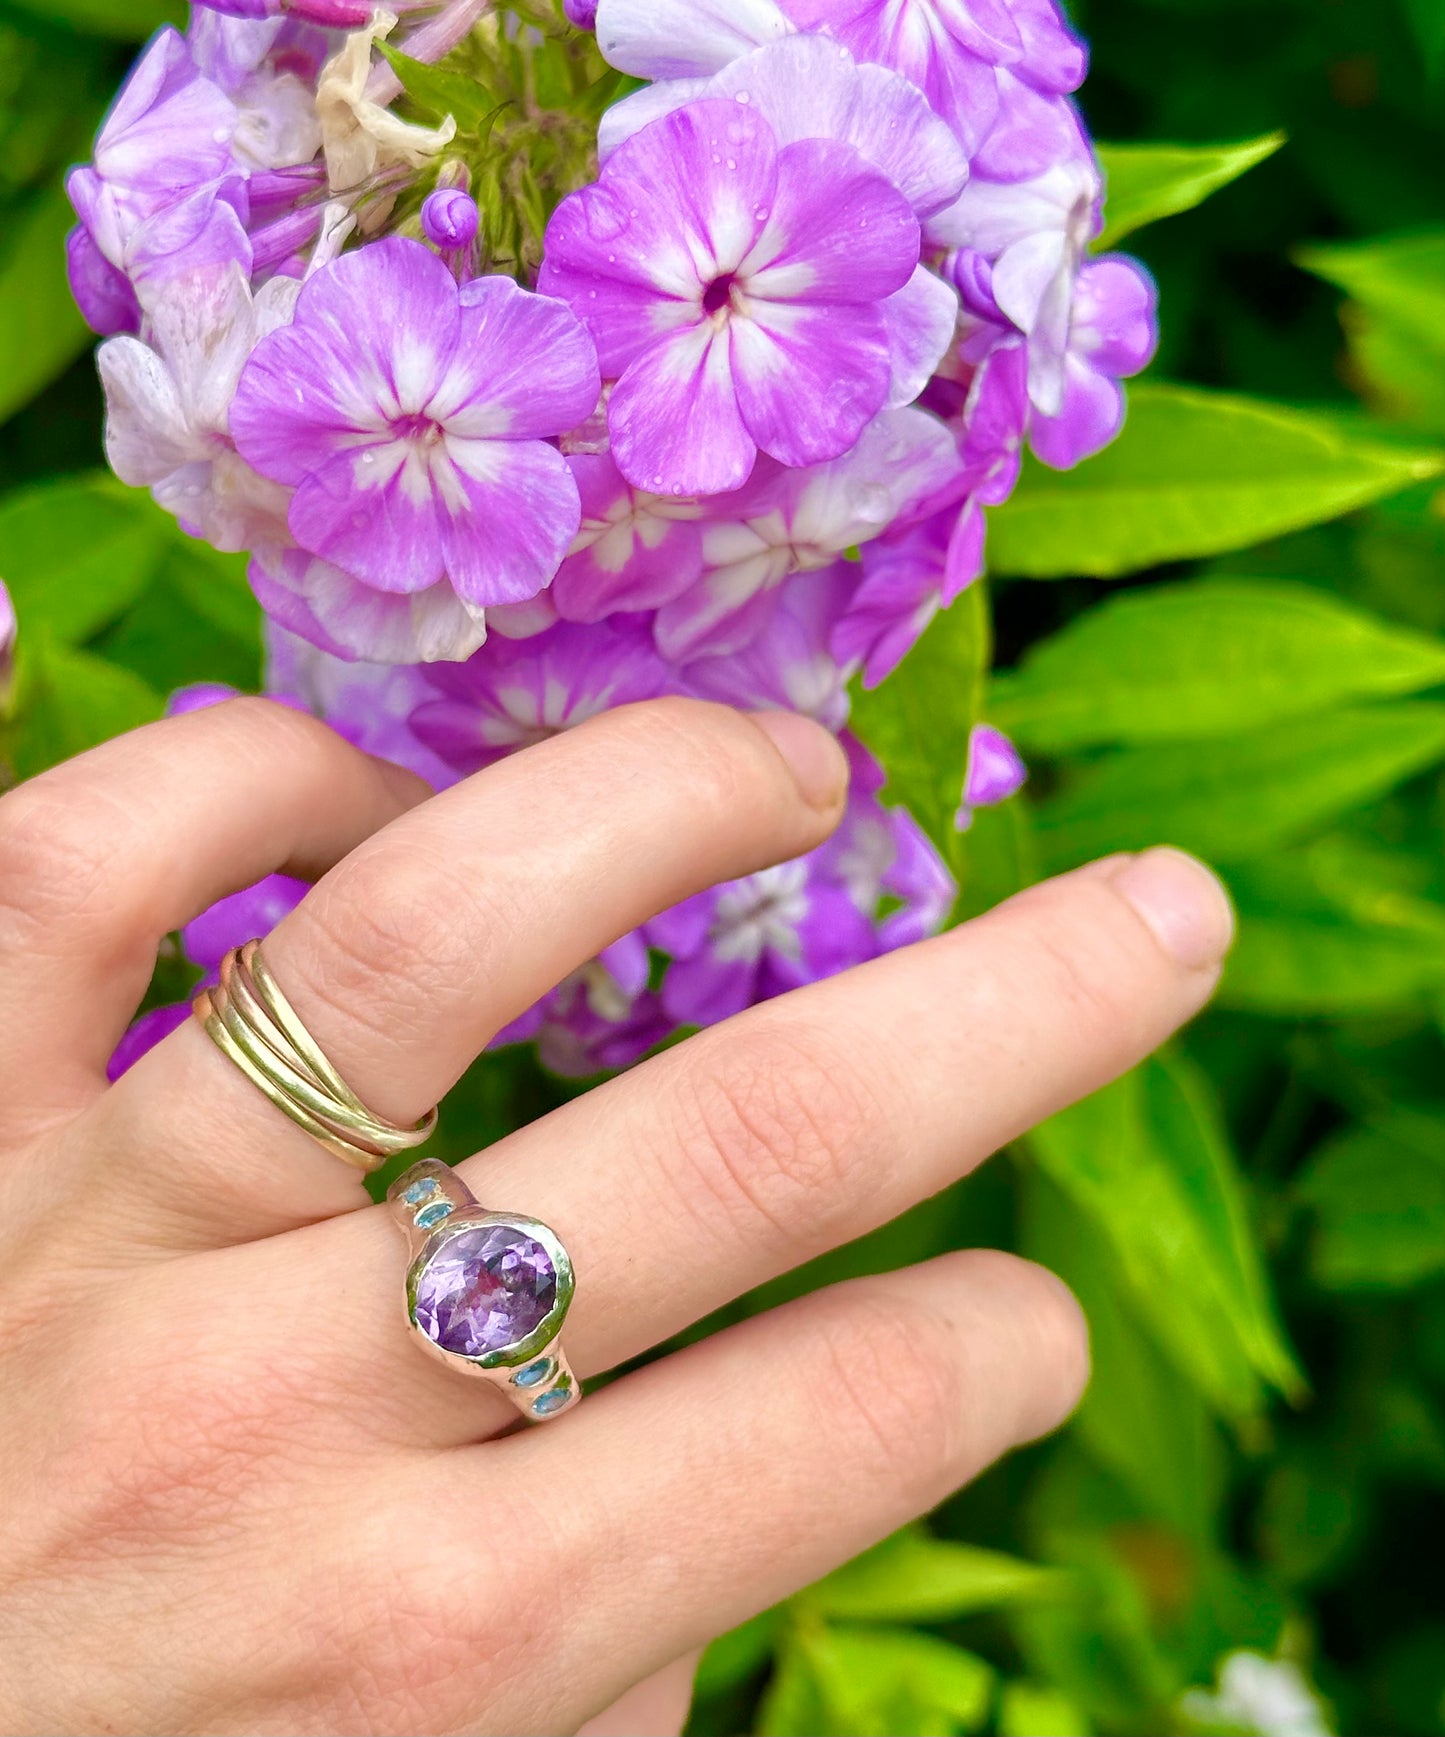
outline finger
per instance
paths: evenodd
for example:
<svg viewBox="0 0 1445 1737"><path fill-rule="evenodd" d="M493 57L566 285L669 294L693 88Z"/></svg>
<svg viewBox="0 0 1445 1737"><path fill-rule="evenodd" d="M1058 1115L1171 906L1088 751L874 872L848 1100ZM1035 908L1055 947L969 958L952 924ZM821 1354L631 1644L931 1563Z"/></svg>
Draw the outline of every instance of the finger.
<svg viewBox="0 0 1445 1737"><path fill-rule="evenodd" d="M421 1566L436 1604L482 1626L493 1617L460 1595L496 1557L499 1532L527 1544L528 1575L538 1588L565 1588L565 1594L527 1600L532 1629L513 1668L541 1699L493 1729L570 1730L586 1711L578 1684L607 1696L717 1632L768 1608L932 1507L1006 1451L1056 1427L1076 1404L1087 1375L1087 1331L1069 1292L1044 1270L1007 1255L974 1250L883 1278L858 1281L762 1316L612 1385L550 1432L456 1450L448 1471L428 1459L428 1476L449 1476L460 1500ZM398 1522L415 1519L410 1500Z"/></svg>
<svg viewBox="0 0 1445 1737"><path fill-rule="evenodd" d="M141 728L29 781L0 799L0 1049L7 1078L0 1113L12 1120L43 1120L60 1106L70 1111L103 1088L105 1064L149 985L159 941L220 898L277 871L314 876L427 793L415 776L367 756L307 715L265 700L241 699Z"/></svg>
<svg viewBox="0 0 1445 1737"><path fill-rule="evenodd" d="M1098 865L1036 888L955 932L753 1010L576 1101L460 1168L489 1209L527 1213L553 1225L570 1251L579 1287L564 1335L570 1360L584 1375L611 1367L675 1333L757 1285L877 1226L945 1186L1043 1118L1128 1069L1203 1005L1232 926L1226 900L1211 875L1192 860L1169 851ZM332 1359L332 1407L405 1443L473 1440L513 1416L505 1400L416 1354L396 1311L403 1263L385 1213L337 1222L252 1252L278 1321L321 1320L343 1354Z"/></svg>
<svg viewBox="0 0 1445 1737"><path fill-rule="evenodd" d="M577 1737L678 1737L685 1727L691 1706L700 1651L694 1650L684 1657L671 1663L625 1693L605 1711L587 1720Z"/></svg>
<svg viewBox="0 0 1445 1737"><path fill-rule="evenodd" d="M381 1115L410 1124L447 1091L490 1039L567 975L657 912L708 886L800 854L823 841L841 814L847 766L832 736L799 715L754 718L699 701L665 701L618 709L511 758L442 794L358 848L280 925L266 944L266 959L297 1011L349 1084ZM126 1173L127 1192L179 1213L185 1237L241 1240L365 1203L352 1172L296 1130L217 1054L197 1027L188 1024L150 1054L107 1099L106 1146L152 1154ZM166 1153L156 1153L159 1120L166 1127Z"/></svg>

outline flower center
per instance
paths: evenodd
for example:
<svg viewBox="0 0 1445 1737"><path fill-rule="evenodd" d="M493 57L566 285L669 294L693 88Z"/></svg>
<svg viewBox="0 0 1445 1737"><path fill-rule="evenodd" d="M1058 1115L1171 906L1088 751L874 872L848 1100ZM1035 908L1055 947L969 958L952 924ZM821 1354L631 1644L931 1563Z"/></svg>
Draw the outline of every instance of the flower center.
<svg viewBox="0 0 1445 1737"><path fill-rule="evenodd" d="M713 316L729 308L736 281L735 274L727 273L714 280L706 289L703 296L702 305L705 314Z"/></svg>
<svg viewBox="0 0 1445 1737"><path fill-rule="evenodd" d="M444 431L441 425L425 414L415 413L399 417L392 424L393 433L397 438L409 441L415 446L434 447L444 439Z"/></svg>

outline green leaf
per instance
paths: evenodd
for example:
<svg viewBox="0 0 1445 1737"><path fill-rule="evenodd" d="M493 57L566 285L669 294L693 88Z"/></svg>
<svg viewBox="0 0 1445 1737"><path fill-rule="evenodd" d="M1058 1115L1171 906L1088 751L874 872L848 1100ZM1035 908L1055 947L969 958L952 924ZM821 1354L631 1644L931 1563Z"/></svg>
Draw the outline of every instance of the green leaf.
<svg viewBox="0 0 1445 1737"><path fill-rule="evenodd" d="M761 1737L945 1737L978 1729L988 1713L994 1673L986 1661L942 1639L905 1629L825 1626L811 1623L799 1626L785 1647L757 1726Z"/></svg>
<svg viewBox="0 0 1445 1737"><path fill-rule="evenodd" d="M1091 1382L1069 1428L1074 1439L1130 1493L1140 1513L1160 1520L1185 1537L1204 1542L1211 1536L1224 1479L1220 1433L1199 1394L1162 1348L1150 1328L1153 1305L1144 1305L1130 1286L1105 1230L1087 1215L1080 1214L1072 1197L1035 1167L1024 1176L1022 1252L1058 1274L1071 1287L1088 1321L1093 1361Z"/></svg>
<svg viewBox="0 0 1445 1737"><path fill-rule="evenodd" d="M1119 751L1077 772L1061 793L1038 809L1039 840L1046 866L1058 870L1106 853L1168 843L1224 863L1266 852L1375 797L1445 758L1445 704L1402 702L1397 704L1337 709L1250 735Z"/></svg>
<svg viewBox="0 0 1445 1737"><path fill-rule="evenodd" d="M701 1698L729 1691L761 1669L773 1652L779 1631L780 1612L774 1609L765 1612L723 1635L709 1645L700 1663L695 1682L695 1694Z"/></svg>
<svg viewBox="0 0 1445 1737"><path fill-rule="evenodd" d="M1082 1710L1061 1691L1047 1684L1023 1680L1003 1684L997 1718L998 1737L1090 1737L1091 1725Z"/></svg>
<svg viewBox="0 0 1445 1737"><path fill-rule="evenodd" d="M1344 290L1351 299L1343 314L1354 364L1382 411L1418 421L1434 430L1445 428L1445 227L1347 244L1317 245L1300 249L1295 257L1303 267ZM1437 14L1445 19L1445 6Z"/></svg>
<svg viewBox="0 0 1445 1737"><path fill-rule="evenodd" d="M1096 143L1096 150L1106 177L1105 229L1094 245L1099 252L1113 248L1127 235L1148 224L1191 209L1278 151L1287 140L1284 132L1273 132L1239 143L1204 146Z"/></svg>
<svg viewBox="0 0 1445 1737"><path fill-rule="evenodd" d="M94 341L71 296L66 275L65 238L76 218L62 188L56 185L36 195L7 222L8 245L0 265L0 423L4 422L57 376Z"/></svg>
<svg viewBox="0 0 1445 1737"><path fill-rule="evenodd" d="M1433 79L1438 80L1445 72L1445 8L1440 5L1439 0L1404 0L1404 6L1423 56L1427 73Z"/></svg>
<svg viewBox="0 0 1445 1737"><path fill-rule="evenodd" d="M181 0L10 0L18 9L46 22L64 24L78 31L128 42L141 42L167 22L184 29L187 9Z"/></svg>
<svg viewBox="0 0 1445 1737"><path fill-rule="evenodd" d="M1174 1363L1221 1414L1241 1419L1260 1410L1265 1383L1295 1397L1305 1386L1273 1310L1262 1260L1251 1229L1237 1167L1207 1081L1184 1057L1165 1053L1151 1059L1112 1086L1046 1122L1029 1138L1029 1148L1046 1174L1103 1233L1118 1260L1138 1310Z"/></svg>
<svg viewBox="0 0 1445 1737"><path fill-rule="evenodd" d="M997 680L989 704L990 719L1031 750L1053 753L1108 743L1145 743L1230 735L1358 698L1407 694L1445 682L1445 641L1397 627L1310 586L1263 580L1208 578L1128 592L1106 600L1033 649L1018 672Z"/></svg>
<svg viewBox="0 0 1445 1737"><path fill-rule="evenodd" d="M943 856L956 870L961 864L960 836L953 822L961 804L970 735L981 714L985 680L992 649L986 589L976 582L949 608L939 612L902 665L876 689L854 692L852 727L887 767L889 799L906 805Z"/></svg>
<svg viewBox="0 0 1445 1737"><path fill-rule="evenodd" d="M41 630L58 645L80 644L121 615L143 592L155 574L172 531L169 522L145 495L122 489L107 475L87 473L11 493L0 501L0 558L23 632Z"/></svg>
<svg viewBox="0 0 1445 1737"><path fill-rule="evenodd" d="M433 65L414 60L384 42L375 44L392 68L410 99L439 120L451 117L462 134L474 133L497 106L496 96L475 79L450 67Z"/></svg>
<svg viewBox="0 0 1445 1737"><path fill-rule="evenodd" d="M912 1525L825 1578L799 1597L802 1603L828 1617L933 1623L981 1610L1068 1595L1068 1576L999 1552L935 1538L924 1527Z"/></svg>
<svg viewBox="0 0 1445 1737"><path fill-rule="evenodd" d="M1239 864L1231 873L1230 885L1240 917L1240 933L1220 991L1221 1004L1282 1017L1372 1014L1421 1003L1445 989L1445 905L1421 896L1401 884L1399 855L1361 847L1351 840L1331 838L1259 862Z"/></svg>
<svg viewBox="0 0 1445 1737"><path fill-rule="evenodd" d="M1072 471L1056 473L1029 459L1012 499L990 514L989 550L997 572L1049 579L1080 574L1112 577L1172 560L1216 554L1338 516L1445 470L1445 454L1366 437L1330 418L1256 400L1157 383L1132 387L1125 430L1113 445Z"/></svg>
<svg viewBox="0 0 1445 1737"><path fill-rule="evenodd" d="M1401 1108L1375 1126L1358 1127L1330 1140L1316 1152L1296 1182L1296 1198L1316 1215L1311 1267L1317 1282L1326 1289L1342 1291L1390 1291L1412 1287L1445 1272L1445 1115Z"/></svg>
<svg viewBox="0 0 1445 1737"><path fill-rule="evenodd" d="M17 661L19 713L13 732L13 764L17 777L27 778L162 715L162 700L157 693L132 673L85 652L52 645L42 636L20 640Z"/></svg>

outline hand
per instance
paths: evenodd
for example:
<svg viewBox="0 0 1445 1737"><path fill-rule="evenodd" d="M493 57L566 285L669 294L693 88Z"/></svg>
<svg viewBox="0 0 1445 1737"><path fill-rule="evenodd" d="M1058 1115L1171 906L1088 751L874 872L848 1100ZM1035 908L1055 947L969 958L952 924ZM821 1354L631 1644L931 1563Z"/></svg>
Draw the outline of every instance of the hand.
<svg viewBox="0 0 1445 1737"><path fill-rule="evenodd" d="M1025 1261L978 1249L808 1297L625 1376L552 1425L518 1434L505 1398L418 1355L403 1327L401 1241L349 1170L292 1126L188 1022L109 1089L104 1065L148 985L158 940L219 897L278 869L324 880L266 944L274 975L344 1076L381 1115L410 1122L444 1094L493 1034L604 945L687 894L813 848L840 818L846 771L833 739L804 720L669 701L612 712L434 797L305 717L267 702L240 701L138 731L0 799L0 1725L6 1732L572 1732L633 1691L594 1731L678 1730L694 1649L930 1508L1004 1451L1058 1425L1086 1380L1086 1329L1062 1285ZM889 1219L1149 1052L1208 998L1231 933L1227 901L1205 869L1167 850L1106 861L1030 891L949 935L749 1011L518 1131L462 1168L485 1203L545 1219L568 1244L580 1279L566 1345L583 1376L632 1358L754 1286Z"/></svg>

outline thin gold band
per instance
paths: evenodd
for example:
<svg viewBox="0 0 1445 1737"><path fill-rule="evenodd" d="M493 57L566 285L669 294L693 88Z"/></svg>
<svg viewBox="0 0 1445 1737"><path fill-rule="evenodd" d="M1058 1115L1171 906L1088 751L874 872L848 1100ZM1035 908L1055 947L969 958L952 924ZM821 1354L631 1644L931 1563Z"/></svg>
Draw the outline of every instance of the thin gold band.
<svg viewBox="0 0 1445 1737"><path fill-rule="evenodd" d="M368 1109L344 1081L307 1030L265 964L256 940L227 954L220 967L218 984L199 993L193 1012L217 1047L272 1103L329 1152L366 1173L377 1169L387 1158L425 1143L437 1124L436 1109L410 1129L387 1121Z"/></svg>

